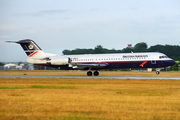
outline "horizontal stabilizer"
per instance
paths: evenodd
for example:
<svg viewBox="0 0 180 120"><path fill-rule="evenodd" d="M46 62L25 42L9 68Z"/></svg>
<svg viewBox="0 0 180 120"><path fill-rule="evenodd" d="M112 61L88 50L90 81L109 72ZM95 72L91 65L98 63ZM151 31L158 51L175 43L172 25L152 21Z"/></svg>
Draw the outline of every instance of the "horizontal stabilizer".
<svg viewBox="0 0 180 120"><path fill-rule="evenodd" d="M7 41L5 42L14 43L18 43L18 41Z"/></svg>

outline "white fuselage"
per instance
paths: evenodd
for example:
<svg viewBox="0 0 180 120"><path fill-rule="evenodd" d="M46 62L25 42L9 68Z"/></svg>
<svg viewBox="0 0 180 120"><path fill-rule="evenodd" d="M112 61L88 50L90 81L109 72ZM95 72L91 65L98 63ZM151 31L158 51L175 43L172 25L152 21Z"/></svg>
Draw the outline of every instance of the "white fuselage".
<svg viewBox="0 0 180 120"><path fill-rule="evenodd" d="M73 69L80 70L89 70L87 73L88 76L91 76L92 74L91 70L95 70L94 75L98 77L99 73L97 70L102 69L109 69L130 68L155 68L171 66L175 64L175 61L169 58L165 55L161 53L152 52L150 53L129 53L109 54L99 54L79 55L65 55L61 56L56 54L47 53L43 52L41 48L32 40L28 39L23 39L25 40L15 41L7 41L19 44L20 44L23 49L27 55L28 56L27 61L29 63L40 65L42 65L56 68L66 70L75 70Z"/></svg>

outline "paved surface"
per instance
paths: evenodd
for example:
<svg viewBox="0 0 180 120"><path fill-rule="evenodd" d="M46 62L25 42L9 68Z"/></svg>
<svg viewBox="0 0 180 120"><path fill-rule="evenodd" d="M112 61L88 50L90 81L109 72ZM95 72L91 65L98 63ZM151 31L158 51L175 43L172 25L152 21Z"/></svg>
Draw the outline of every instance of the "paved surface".
<svg viewBox="0 0 180 120"><path fill-rule="evenodd" d="M66 76L50 75L0 75L0 78L82 78L86 79L84 78L91 79L140 79L145 80L143 79L147 80L145 79L154 80L180 80L180 77L157 77L159 76L155 77L145 77L141 76L143 77L139 76L72 76L68 75L70 76Z"/></svg>

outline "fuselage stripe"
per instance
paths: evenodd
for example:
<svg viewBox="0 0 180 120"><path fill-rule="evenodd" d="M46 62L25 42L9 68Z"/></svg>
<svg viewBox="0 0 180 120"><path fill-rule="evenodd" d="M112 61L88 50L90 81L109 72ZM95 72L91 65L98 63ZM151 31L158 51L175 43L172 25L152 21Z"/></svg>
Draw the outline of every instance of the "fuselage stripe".
<svg viewBox="0 0 180 120"><path fill-rule="evenodd" d="M77 65L80 64L104 64L102 63L107 64L110 63L108 64L115 63L139 63L143 62L145 65L144 61L109 61L105 62L74 62L72 63ZM147 61L146 62L147 64Z"/></svg>
<svg viewBox="0 0 180 120"><path fill-rule="evenodd" d="M37 53L39 51L35 51L35 52L29 55L29 57L31 57Z"/></svg>
<svg viewBox="0 0 180 120"><path fill-rule="evenodd" d="M138 66L142 66L148 62L146 61L143 62L143 63Z"/></svg>

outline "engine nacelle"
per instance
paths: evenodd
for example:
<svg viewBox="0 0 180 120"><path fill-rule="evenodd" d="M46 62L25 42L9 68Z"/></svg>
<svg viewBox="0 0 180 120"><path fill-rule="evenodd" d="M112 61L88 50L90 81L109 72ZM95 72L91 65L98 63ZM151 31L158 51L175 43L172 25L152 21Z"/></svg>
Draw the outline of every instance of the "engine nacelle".
<svg viewBox="0 0 180 120"><path fill-rule="evenodd" d="M65 57L61 57L63 58L55 58L49 59L47 60L47 64L56 65L65 65L69 63L69 58Z"/></svg>

